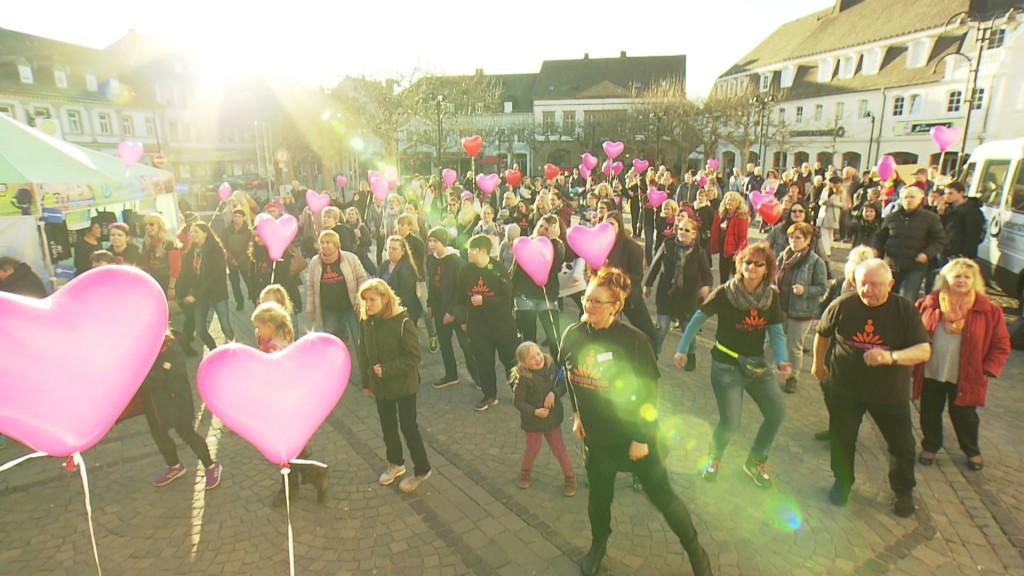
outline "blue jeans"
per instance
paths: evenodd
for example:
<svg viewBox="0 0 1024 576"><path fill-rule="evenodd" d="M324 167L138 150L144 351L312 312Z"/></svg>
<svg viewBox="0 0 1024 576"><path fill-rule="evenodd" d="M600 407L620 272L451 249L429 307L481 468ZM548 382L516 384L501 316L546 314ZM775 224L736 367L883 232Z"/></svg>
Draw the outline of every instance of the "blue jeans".
<svg viewBox="0 0 1024 576"><path fill-rule="evenodd" d="M196 333L201 342L206 345L209 350L216 348L216 343L209 332L209 316L211 308L215 312L223 334L228 341L232 341L236 338L230 323L229 301L226 299L215 302L210 302L203 299L197 299L195 303L196 319Z"/></svg>
<svg viewBox="0 0 1024 576"><path fill-rule="evenodd" d="M927 270L900 272L895 275L895 281L894 290L899 294L914 304L919 297L921 286L927 274Z"/></svg>
<svg viewBox="0 0 1024 576"><path fill-rule="evenodd" d="M345 342L350 345L349 348L353 355L358 346L358 336L359 332L358 321L355 311L351 309L344 311L337 311L322 309L323 326L324 332L334 335Z"/></svg>
<svg viewBox="0 0 1024 576"><path fill-rule="evenodd" d="M670 329L672 321L671 316L659 314L656 317L656 340L654 343L656 356L660 354L664 342ZM687 352L688 356L696 352L696 338L694 338ZM681 325L684 329L686 324L681 322Z"/></svg>
<svg viewBox="0 0 1024 576"><path fill-rule="evenodd" d="M713 360L711 367L711 381L719 409L720 419L713 433L711 452L712 459L721 460L724 452L741 422L743 394L745 390L750 395L761 411L763 418L749 455L759 462L765 462L774 439L785 417L786 408L783 395L775 379L769 372L758 378L748 378L742 374L739 367Z"/></svg>

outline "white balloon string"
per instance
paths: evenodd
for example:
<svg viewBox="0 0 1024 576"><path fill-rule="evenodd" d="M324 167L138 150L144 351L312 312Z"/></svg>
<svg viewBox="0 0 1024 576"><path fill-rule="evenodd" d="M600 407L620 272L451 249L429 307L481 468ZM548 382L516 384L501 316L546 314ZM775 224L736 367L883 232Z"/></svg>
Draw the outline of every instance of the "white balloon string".
<svg viewBox="0 0 1024 576"><path fill-rule="evenodd" d="M47 454L43 452L35 452L16 459L8 462L0 466L0 472L5 471L29 459L38 457L47 456Z"/></svg>
<svg viewBox="0 0 1024 576"><path fill-rule="evenodd" d="M286 503L287 519L288 546L290 575L295 576L293 531L290 514L290 498L289 475L291 471L289 467L285 466L281 468L281 472L284 483L285 499Z"/></svg>
<svg viewBox="0 0 1024 576"><path fill-rule="evenodd" d="M300 459L294 459L289 461L290 464L304 464L317 466L324 469L329 468L327 464L312 460Z"/></svg>
<svg viewBox="0 0 1024 576"><path fill-rule="evenodd" d="M102 570L99 559L98 550L93 523L91 501L86 466L80 452L73 453L74 462L79 468L83 486L85 501L85 505L94 558L99 576L102 576Z"/></svg>

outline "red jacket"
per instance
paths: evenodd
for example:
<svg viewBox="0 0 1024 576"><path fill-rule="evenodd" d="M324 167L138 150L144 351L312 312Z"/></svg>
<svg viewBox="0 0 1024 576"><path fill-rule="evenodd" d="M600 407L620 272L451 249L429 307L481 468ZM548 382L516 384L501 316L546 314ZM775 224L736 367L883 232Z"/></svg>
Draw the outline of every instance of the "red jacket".
<svg viewBox="0 0 1024 576"><path fill-rule="evenodd" d="M712 255L720 253L727 257L732 257L746 246L750 218L737 215L733 216L729 221L724 240L724 246L722 246L721 229L721 212L716 212L710 229L711 235L711 241L710 246Z"/></svg>
<svg viewBox="0 0 1024 576"><path fill-rule="evenodd" d="M998 377L1007 360L1011 350L1010 340L1002 309L982 294L977 294L974 305L968 313L962 335L956 406L985 406L989 376ZM917 307L922 315L923 322L930 335L934 334L941 321L941 315L938 292L934 292L917 301ZM924 377L924 363L914 367L913 378L913 398L919 400Z"/></svg>

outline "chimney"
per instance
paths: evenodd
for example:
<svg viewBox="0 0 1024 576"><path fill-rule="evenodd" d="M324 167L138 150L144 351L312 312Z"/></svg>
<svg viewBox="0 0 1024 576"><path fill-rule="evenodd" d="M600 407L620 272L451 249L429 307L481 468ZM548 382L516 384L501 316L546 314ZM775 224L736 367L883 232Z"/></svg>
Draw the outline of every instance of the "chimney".
<svg viewBox="0 0 1024 576"><path fill-rule="evenodd" d="M621 51L620 54L620 58L626 58L627 56L626 51Z"/></svg>
<svg viewBox="0 0 1024 576"><path fill-rule="evenodd" d="M587 61L588 59L589 61L589 53L584 53L583 60Z"/></svg>
<svg viewBox="0 0 1024 576"><path fill-rule="evenodd" d="M837 0L834 9L834 13L837 14L849 9L858 4L863 0Z"/></svg>

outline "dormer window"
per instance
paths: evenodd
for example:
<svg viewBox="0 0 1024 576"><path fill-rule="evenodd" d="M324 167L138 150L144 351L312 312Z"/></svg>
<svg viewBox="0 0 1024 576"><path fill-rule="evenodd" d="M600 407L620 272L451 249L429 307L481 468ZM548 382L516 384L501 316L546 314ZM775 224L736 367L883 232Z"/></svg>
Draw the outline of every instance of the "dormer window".
<svg viewBox="0 0 1024 576"><path fill-rule="evenodd" d="M95 75L91 74L87 74L85 77L87 90L93 92L97 92L98 88L97 79Z"/></svg>
<svg viewBox="0 0 1024 576"><path fill-rule="evenodd" d="M66 72L62 70L54 70L54 81L56 86L63 89L68 87L67 76Z"/></svg>
<svg viewBox="0 0 1024 576"><path fill-rule="evenodd" d="M909 68L916 68L923 67L927 62L928 58L928 54L931 48L932 40L924 38L911 42L908 46L906 65Z"/></svg>
<svg viewBox="0 0 1024 576"><path fill-rule="evenodd" d="M831 81L833 77L835 65L835 58L821 58L818 62L818 77L817 79L819 83L825 83Z"/></svg>
<svg viewBox="0 0 1024 576"><path fill-rule="evenodd" d="M771 72L765 72L760 74L760 83L759 87L761 92L768 92L771 86L772 74Z"/></svg>
<svg viewBox="0 0 1024 576"><path fill-rule="evenodd" d="M34 84L34 79L32 69L30 65L26 64L19 64L18 67L19 75L21 83L28 84Z"/></svg>
<svg viewBox="0 0 1024 576"><path fill-rule="evenodd" d="M116 78L111 78L109 81L109 90L110 94L120 94L121 90L120 81Z"/></svg>
<svg viewBox="0 0 1024 576"><path fill-rule="evenodd" d="M780 88L788 88L792 86L795 78L796 69L794 65L789 65L784 67L781 73L780 78Z"/></svg>
<svg viewBox="0 0 1024 576"><path fill-rule="evenodd" d="M839 69L839 79L845 79L852 78L855 73L858 60L858 57L855 53L850 55L845 55L840 58Z"/></svg>
<svg viewBox="0 0 1024 576"><path fill-rule="evenodd" d="M879 72L884 51L881 47L877 47L868 50L864 53L861 65L861 73L864 75L873 75Z"/></svg>

